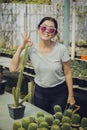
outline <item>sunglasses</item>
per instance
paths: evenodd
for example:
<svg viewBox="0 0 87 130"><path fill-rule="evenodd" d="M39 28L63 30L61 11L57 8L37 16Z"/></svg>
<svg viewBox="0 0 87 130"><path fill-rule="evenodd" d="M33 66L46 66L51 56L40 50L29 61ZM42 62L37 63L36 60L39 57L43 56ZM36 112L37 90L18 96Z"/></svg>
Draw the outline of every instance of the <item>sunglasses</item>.
<svg viewBox="0 0 87 130"><path fill-rule="evenodd" d="M56 29L57 28L51 27L49 27L42 25L41 24L40 29L43 33L44 32L48 29L49 33L55 33Z"/></svg>

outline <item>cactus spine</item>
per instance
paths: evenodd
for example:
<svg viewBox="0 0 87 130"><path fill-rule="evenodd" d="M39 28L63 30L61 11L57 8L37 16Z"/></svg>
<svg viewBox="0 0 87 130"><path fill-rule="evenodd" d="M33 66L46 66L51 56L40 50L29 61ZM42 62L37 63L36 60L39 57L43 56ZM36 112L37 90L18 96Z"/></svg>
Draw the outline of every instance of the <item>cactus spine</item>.
<svg viewBox="0 0 87 130"><path fill-rule="evenodd" d="M27 51L28 53L28 46L29 48L28 44L25 49L25 51L21 61L20 72L18 77L17 86L15 87L13 87L12 91L14 98L14 106L16 107L20 105L25 101L27 100L29 96L27 95L24 97L26 98L22 99L24 100L19 103L20 94L20 90L22 82L23 75L24 67L26 59Z"/></svg>

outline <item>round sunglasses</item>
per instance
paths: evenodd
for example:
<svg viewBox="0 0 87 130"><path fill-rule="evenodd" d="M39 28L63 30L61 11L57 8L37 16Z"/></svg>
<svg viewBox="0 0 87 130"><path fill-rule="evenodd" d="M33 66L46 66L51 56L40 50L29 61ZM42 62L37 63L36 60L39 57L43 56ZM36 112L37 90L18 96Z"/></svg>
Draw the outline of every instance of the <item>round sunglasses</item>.
<svg viewBox="0 0 87 130"><path fill-rule="evenodd" d="M49 33L55 33L56 29L57 28L52 27L48 27L44 25L40 25L40 29L43 33L44 32L48 29Z"/></svg>

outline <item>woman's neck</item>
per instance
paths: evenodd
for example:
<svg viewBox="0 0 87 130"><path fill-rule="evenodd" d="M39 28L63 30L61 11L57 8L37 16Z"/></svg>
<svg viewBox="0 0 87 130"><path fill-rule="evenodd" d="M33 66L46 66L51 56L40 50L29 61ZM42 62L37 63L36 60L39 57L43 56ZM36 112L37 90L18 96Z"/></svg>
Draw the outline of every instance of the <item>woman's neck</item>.
<svg viewBox="0 0 87 130"><path fill-rule="evenodd" d="M52 41L39 41L38 44L39 47L42 48L48 48L53 46L54 42Z"/></svg>

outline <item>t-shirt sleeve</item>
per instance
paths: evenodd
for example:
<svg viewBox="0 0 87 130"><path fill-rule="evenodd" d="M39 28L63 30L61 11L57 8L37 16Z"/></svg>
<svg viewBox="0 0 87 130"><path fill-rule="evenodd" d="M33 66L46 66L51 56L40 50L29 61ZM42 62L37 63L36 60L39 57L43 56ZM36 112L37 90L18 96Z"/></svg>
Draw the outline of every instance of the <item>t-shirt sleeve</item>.
<svg viewBox="0 0 87 130"><path fill-rule="evenodd" d="M62 52L63 52L61 56L63 57L61 57L62 61L62 62L66 62L70 60L69 52L67 47L64 45L63 44Z"/></svg>

